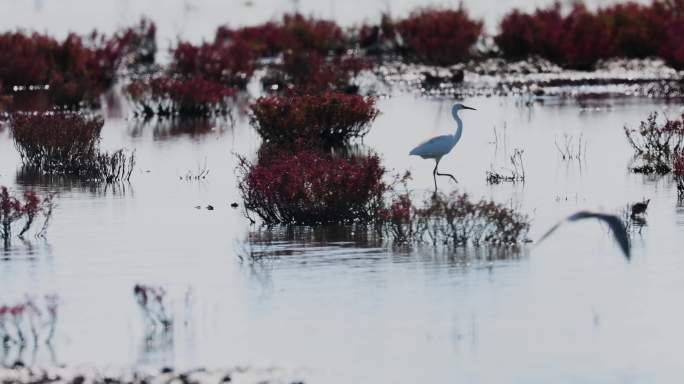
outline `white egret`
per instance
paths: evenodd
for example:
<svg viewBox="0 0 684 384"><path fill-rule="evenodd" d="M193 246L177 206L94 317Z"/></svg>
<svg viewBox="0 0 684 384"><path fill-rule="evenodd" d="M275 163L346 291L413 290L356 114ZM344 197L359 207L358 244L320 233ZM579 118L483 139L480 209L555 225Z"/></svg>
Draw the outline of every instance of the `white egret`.
<svg viewBox="0 0 684 384"><path fill-rule="evenodd" d="M555 225L544 234L540 239L537 244L541 243L545 239L553 233L558 227L567 222L573 222L586 219L597 219L607 224L627 260L629 260L631 256L631 251L628 233L623 222L620 217L614 215L603 213L599 213L587 211L580 211L569 216L565 219Z"/></svg>
<svg viewBox="0 0 684 384"><path fill-rule="evenodd" d="M434 159L436 162L433 172L434 184L436 193L437 187L436 176L449 176L456 182L458 182L454 176L450 174L438 172L438 166L440 161L443 156L449 153L460 140L463 132L463 123L457 112L461 110L477 110L473 108L457 103L452 106L452 115L457 124L457 129L453 135L443 135L432 138L422 143L410 151L409 155L414 155L419 156L424 159Z"/></svg>

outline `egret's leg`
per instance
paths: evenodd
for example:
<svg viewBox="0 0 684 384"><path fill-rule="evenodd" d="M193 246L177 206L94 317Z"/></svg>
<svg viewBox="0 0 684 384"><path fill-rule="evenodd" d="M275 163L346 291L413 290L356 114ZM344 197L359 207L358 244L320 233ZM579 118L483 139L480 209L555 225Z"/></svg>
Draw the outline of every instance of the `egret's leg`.
<svg viewBox="0 0 684 384"><path fill-rule="evenodd" d="M437 176L447 176L451 178L454 182L458 183L457 179L452 175L447 173L439 173L437 169L439 162L442 159L438 159L435 167L434 174ZM436 185L436 182L435 183Z"/></svg>
<svg viewBox="0 0 684 384"><path fill-rule="evenodd" d="M434 181L435 193L437 193L437 183L436 178L438 165L440 160L438 159L436 159L436 162L435 167L433 171L433 177Z"/></svg>

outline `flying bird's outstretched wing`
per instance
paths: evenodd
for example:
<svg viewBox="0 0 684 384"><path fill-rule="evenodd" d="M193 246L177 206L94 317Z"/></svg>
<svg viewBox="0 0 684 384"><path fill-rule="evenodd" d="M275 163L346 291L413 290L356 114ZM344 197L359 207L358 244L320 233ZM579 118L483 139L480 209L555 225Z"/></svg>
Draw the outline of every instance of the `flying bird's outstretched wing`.
<svg viewBox="0 0 684 384"><path fill-rule="evenodd" d="M602 213L598 213L587 211L581 211L571 215L564 220L551 227L540 239L537 243L540 243L557 230L560 226L566 222L573 222L586 219L597 219L607 224L613 235L620 247L625 257L629 260L631 256L631 251L628 233L622 221L618 216Z"/></svg>

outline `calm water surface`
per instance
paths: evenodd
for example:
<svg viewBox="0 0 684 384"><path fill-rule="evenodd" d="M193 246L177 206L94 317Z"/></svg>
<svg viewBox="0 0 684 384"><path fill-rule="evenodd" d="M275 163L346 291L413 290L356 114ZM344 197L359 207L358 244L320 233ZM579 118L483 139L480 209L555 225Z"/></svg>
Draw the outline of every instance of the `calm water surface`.
<svg viewBox="0 0 684 384"><path fill-rule="evenodd" d="M246 219L228 204L240 201L236 185L236 153L253 157L261 141L242 116L234 126L224 123L186 129L131 121L126 105L108 111L102 145L106 149L135 148L139 164L129 185L108 188L30 180L19 173L19 159L7 129L0 128L0 185L60 192L47 240L16 241L0 254L1 302L13 302L27 294L58 293L61 299L60 316L53 351L41 346L35 355L30 351L5 350L0 357L7 362L18 354L38 365L68 364L107 367L230 367L235 366L280 367L312 382L341 383L355 382L592 383L680 382L682 362L684 267L684 208L678 205L671 180L630 174L627 169L632 154L621 127L636 124L653 110L678 117L682 106L645 99L598 100L586 110L571 102L521 107L515 98L477 98L463 101L479 110L463 113L466 131L456 150L442 161L441 170L454 172L463 192L514 204L533 218L532 240L563 216L578 209L599 208L615 212L645 197L652 199L646 228L634 238L634 261L626 263L606 230L596 223L570 224L544 243L502 259L483 250L395 249L333 233L273 234L275 240L264 245L246 242L250 228ZM158 22L161 47L168 47L179 35L196 41L212 36L216 26L227 22L236 25L260 22L294 9L292 1L238 1L126 1L40 0L19 2L0 0L0 29L31 28L63 36L68 31L113 30L146 15ZM400 96L379 101L380 115L363 144L379 153L390 171L411 170L414 176L408 187L419 192L432 188L432 162L406 156L412 146L429 136L454 131L448 108L451 102ZM146 343L142 318L131 292L136 282L167 287L177 321L172 340L156 338ZM385 8L400 16L423 2L408 1L299 1L299 10L351 24L374 19ZM507 155L515 148L523 148L527 179L525 184L490 186L485 183L485 170L507 166ZM466 2L465 6L492 26L511 6L532 7L550 2ZM587 140L587 152L582 162L561 160L553 143L567 134ZM260 264L240 263L239 258L251 249L284 255ZM206 181L186 181L179 178L205 164L211 171ZM443 190L454 188L445 178L439 182ZM213 211L194 209L209 204L217 208Z"/></svg>
<svg viewBox="0 0 684 384"><path fill-rule="evenodd" d="M644 99L600 100L598 109L582 110L573 102L520 107L513 97L464 100L479 111L463 114L466 126L461 143L442 163L442 170L455 172L461 188L474 196L514 203L533 217L532 240L559 218L577 209L598 207L617 212L629 202L651 197L647 227L635 237L633 262L626 263L605 229L594 223L569 225L538 247L526 247L517 255L500 259L483 250L391 249L374 242L353 242L332 233L279 234L267 245L245 243L250 227L239 211L228 206L240 198L236 190L235 153L253 156L261 142L243 117L232 127L220 124L205 134L182 133L115 117L108 119L103 134L103 147L137 149L138 168L129 186L105 189L78 185L35 184L17 173L19 161L7 129L0 133L0 184L22 189L59 190L58 206L46 241L14 242L0 261L3 300L11 301L24 295L57 292L62 302L53 356L45 347L26 359L41 365L55 364L152 367L161 365L222 367L240 365L285 368L315 382L624 382L677 382L680 375L684 312L679 304L684 286L683 236L684 213L677 203L675 187L667 178L648 178L627 172L631 152L621 129L655 110L676 116L682 107ZM432 162L406 156L411 146L426 137L455 129L448 113L449 102L400 96L379 101L381 113L363 144L379 153L390 170L410 169L415 176L409 187L418 191L431 189ZM135 282L167 286L178 320L173 341L146 343L143 322L131 291ZM485 183L485 170L505 165L505 152L522 147L527 174L526 184L490 186ZM581 133L588 143L583 162L562 162L553 141ZM238 261L249 249L281 252L284 256L255 265ZM180 176L206 163L211 173L206 181L183 181ZM212 203L214 212L193 208ZM454 187L440 179L443 190Z"/></svg>

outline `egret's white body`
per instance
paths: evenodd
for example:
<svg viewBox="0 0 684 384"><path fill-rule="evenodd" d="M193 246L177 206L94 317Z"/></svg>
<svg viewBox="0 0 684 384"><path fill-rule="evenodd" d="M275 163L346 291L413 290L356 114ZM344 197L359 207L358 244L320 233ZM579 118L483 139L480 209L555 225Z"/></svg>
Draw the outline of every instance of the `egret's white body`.
<svg viewBox="0 0 684 384"><path fill-rule="evenodd" d="M465 106L462 104L458 103L453 105L452 110L452 115L457 124L457 129L453 135L443 135L434 137L420 144L411 150L409 155L419 156L424 159L434 159L436 162L433 172L435 191L437 190L436 176L448 176L457 182L456 178L452 175L448 174L443 174L438 172L438 166L440 161L443 156L449 153L460 140L463 132L463 122L457 113L462 109L475 110L474 108Z"/></svg>

